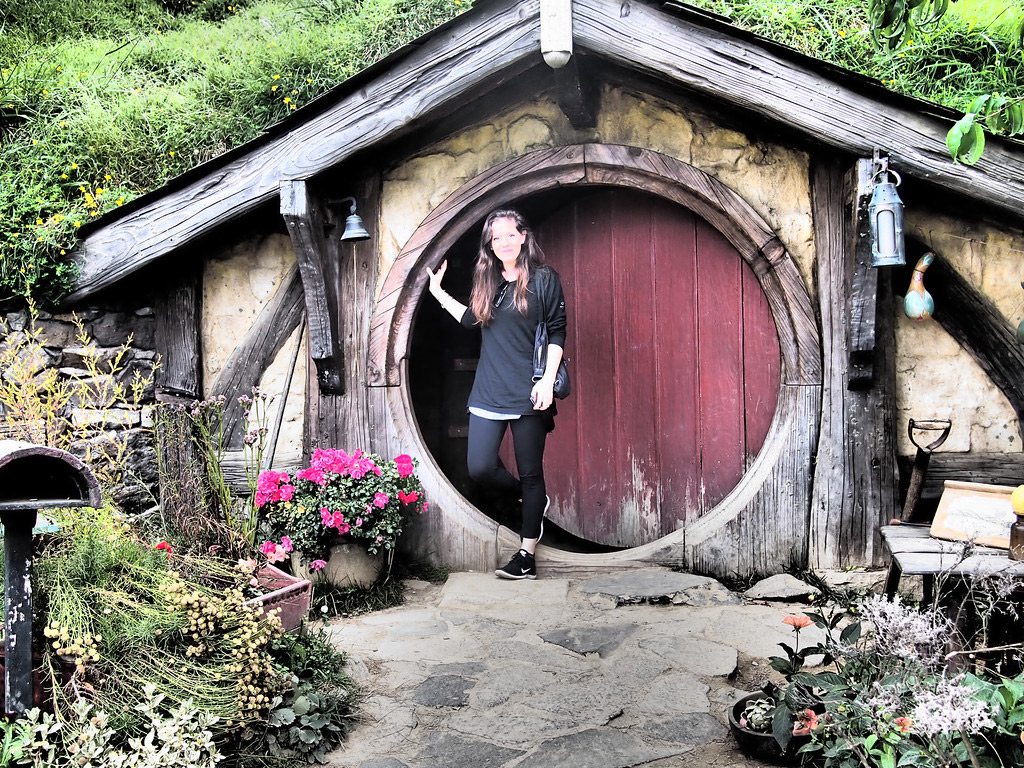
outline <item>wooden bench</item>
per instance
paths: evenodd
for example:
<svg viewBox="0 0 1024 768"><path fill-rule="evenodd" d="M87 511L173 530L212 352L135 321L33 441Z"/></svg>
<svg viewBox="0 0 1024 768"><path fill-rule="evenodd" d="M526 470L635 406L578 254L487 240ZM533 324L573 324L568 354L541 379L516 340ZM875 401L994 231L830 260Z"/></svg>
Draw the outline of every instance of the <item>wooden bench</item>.
<svg viewBox="0 0 1024 768"><path fill-rule="evenodd" d="M981 577L1006 572L1024 577L1024 562L1010 560L1005 549L980 546L975 546L968 557L962 556L968 543L961 541L950 541L930 537L930 524L902 524L881 527L881 538L892 556L885 586L885 592L890 601L896 595L902 574L921 576L925 603L933 599L934 579L940 573L963 577Z"/></svg>

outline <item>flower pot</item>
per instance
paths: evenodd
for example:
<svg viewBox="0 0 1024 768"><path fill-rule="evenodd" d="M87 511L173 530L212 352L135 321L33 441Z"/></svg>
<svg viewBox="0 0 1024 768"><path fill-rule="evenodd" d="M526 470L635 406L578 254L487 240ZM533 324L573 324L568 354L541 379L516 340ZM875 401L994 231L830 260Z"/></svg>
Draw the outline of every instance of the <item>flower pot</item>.
<svg viewBox="0 0 1024 768"><path fill-rule="evenodd" d="M730 729L742 752L749 757L780 765L798 765L801 757L796 753L802 746L810 742L810 735L793 736L785 750L780 747L773 734L755 731L740 725L740 719L748 701L769 697L765 693L755 692L742 697L729 709L729 721Z"/></svg>
<svg viewBox="0 0 1024 768"><path fill-rule="evenodd" d="M361 544L347 539L343 539L330 547L330 554L323 569L316 571L311 570L303 553L293 552L291 556L292 571L301 577L313 580L323 580L337 587L366 586L374 584L379 578L385 564L385 552L381 551L374 555L369 554Z"/></svg>
<svg viewBox="0 0 1024 768"><path fill-rule="evenodd" d="M294 631L300 628L310 609L312 594L312 584L308 579L286 573L269 564L261 568L256 574L259 586L265 592L261 596L248 600L246 604L259 606L264 613L277 608L284 631Z"/></svg>

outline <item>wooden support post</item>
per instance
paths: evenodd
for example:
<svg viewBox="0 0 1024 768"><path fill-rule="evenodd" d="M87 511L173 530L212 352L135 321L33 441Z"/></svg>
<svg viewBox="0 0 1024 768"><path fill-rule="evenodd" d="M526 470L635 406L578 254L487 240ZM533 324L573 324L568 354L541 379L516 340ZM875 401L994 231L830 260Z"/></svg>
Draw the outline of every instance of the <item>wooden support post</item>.
<svg viewBox="0 0 1024 768"><path fill-rule="evenodd" d="M302 180L285 180L280 185L281 212L286 222L296 253L297 261L304 291L308 326L309 350L317 370L317 380L322 393L344 394L342 373L343 363L336 314L329 301L324 278L326 251L323 215L317 202L310 197L306 182Z"/></svg>
<svg viewBox="0 0 1024 768"><path fill-rule="evenodd" d="M596 127L599 97L595 86L582 75L579 56L573 56L566 65L553 71L556 85L556 97L559 107L569 120L573 127L579 129Z"/></svg>
<svg viewBox="0 0 1024 768"><path fill-rule="evenodd" d="M32 531L36 518L36 511L23 509L0 511L0 522L4 526L5 632L4 682L6 691L6 712L20 716L33 705L32 656L32 587L31 583Z"/></svg>
<svg viewBox="0 0 1024 768"><path fill-rule="evenodd" d="M199 399L202 389L200 343L201 301L201 282L198 269L194 268L183 275L173 278L168 289L159 293L154 303L154 310L156 325L156 345L161 355L161 363L156 372L156 395L158 400Z"/></svg>
<svg viewBox="0 0 1024 768"><path fill-rule="evenodd" d="M890 307L874 315L876 353L873 360L874 378L871 388L849 386L849 378L857 373L851 368L851 333L846 329L851 313L853 264L854 218L850 210L858 172L845 173L839 164L822 159L812 168L812 199L816 235L817 277L822 327L823 363L822 419L815 464L810 515L809 565L813 568L839 568L851 565L881 565L880 528L897 514L898 494L896 479L895 436L892 423L895 406L894 312ZM876 272L877 294L884 298L890 293L890 271Z"/></svg>
<svg viewBox="0 0 1024 768"><path fill-rule="evenodd" d="M872 193L873 160L859 159L853 173L854 202L852 211L853 253L853 271L850 300L849 345L849 372L847 384L849 389L869 388L873 382L876 339L876 321L878 298L878 269L871 267L871 249L868 208Z"/></svg>

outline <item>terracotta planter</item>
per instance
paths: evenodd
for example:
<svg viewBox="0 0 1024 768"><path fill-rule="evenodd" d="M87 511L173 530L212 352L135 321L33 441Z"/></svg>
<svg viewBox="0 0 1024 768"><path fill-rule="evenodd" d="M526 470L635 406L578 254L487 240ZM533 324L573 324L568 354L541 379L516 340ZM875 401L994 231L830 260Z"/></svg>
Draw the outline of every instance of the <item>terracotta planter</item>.
<svg viewBox="0 0 1024 768"><path fill-rule="evenodd" d="M294 576L268 564L255 573L260 586L266 592L259 597L246 601L247 604L260 606L264 613L277 608L283 626L286 631L295 631L301 627L310 610L312 594L312 585L309 580L300 576Z"/></svg>
<svg viewBox="0 0 1024 768"><path fill-rule="evenodd" d="M745 707L749 701L768 697L764 693L756 692L740 698L729 710L729 720L730 730L744 754L752 758L780 765L798 765L801 759L797 752L804 745L810 742L810 735L794 736L783 751L772 733L758 732L742 726L739 722Z"/></svg>
<svg viewBox="0 0 1024 768"><path fill-rule="evenodd" d="M384 550L375 555L369 554L361 544L347 539L343 539L331 546L327 564L321 571L311 571L303 554L294 551L291 556L292 571L303 578L313 580L322 580L338 587L364 587L372 585L379 579L386 562Z"/></svg>

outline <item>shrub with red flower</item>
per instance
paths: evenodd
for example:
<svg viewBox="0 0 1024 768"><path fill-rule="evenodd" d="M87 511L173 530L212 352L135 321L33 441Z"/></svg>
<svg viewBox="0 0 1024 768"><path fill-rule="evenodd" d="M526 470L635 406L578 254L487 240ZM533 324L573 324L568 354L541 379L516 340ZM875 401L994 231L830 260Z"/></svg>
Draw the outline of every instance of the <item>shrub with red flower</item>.
<svg viewBox="0 0 1024 768"><path fill-rule="evenodd" d="M393 550L400 535L413 515L425 512L428 506L415 471L415 461L405 453L388 462L375 454L367 454L358 450L351 454L338 449L316 449L308 467L292 473L265 471L258 478L256 505L269 525L271 539L287 538L290 544L307 562L324 560L328 555L330 546L342 535L360 541L372 555L382 550ZM263 554L277 554L279 550L274 549ZM269 540L265 547L278 546Z"/></svg>

